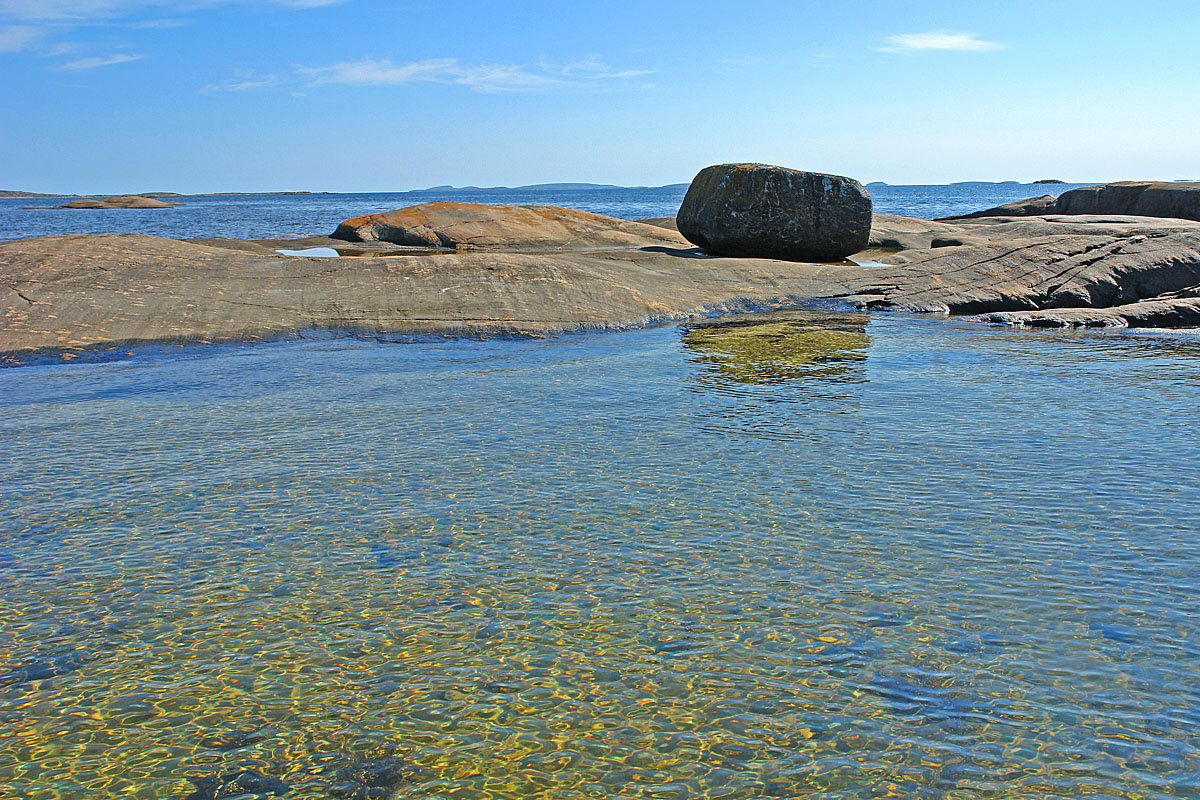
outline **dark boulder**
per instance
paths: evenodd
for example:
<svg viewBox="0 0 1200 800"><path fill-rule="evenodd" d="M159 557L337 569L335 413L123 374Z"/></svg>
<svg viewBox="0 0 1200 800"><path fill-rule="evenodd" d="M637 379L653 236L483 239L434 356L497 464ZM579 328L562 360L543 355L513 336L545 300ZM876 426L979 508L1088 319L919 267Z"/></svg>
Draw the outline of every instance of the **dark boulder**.
<svg viewBox="0 0 1200 800"><path fill-rule="evenodd" d="M872 202L869 194L858 181L844 177L758 164L723 164L704 168L691 183L677 216L678 229L686 239L714 255L739 257L760 257L799 261L836 261L867 248L872 222Z"/></svg>

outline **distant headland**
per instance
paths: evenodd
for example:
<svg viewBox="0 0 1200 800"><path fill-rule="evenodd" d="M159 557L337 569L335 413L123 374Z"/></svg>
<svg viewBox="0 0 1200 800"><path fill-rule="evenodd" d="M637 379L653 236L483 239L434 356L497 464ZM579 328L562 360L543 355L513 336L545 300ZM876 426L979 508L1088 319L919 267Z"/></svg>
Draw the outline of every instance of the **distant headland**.
<svg viewBox="0 0 1200 800"><path fill-rule="evenodd" d="M503 191L578 191L644 189L672 189L685 190L690 186L688 182L670 184L659 186L628 186L580 182L558 182L516 186L517 187L501 186L488 187L441 185L423 189L411 190L415 192L443 192L447 191L466 192Z"/></svg>
<svg viewBox="0 0 1200 800"><path fill-rule="evenodd" d="M453 192L461 193L514 192L591 191L632 190L660 190L685 191L690 184L683 182L654 186L645 185L629 186L613 184L582 182L551 182L516 186L480 186L472 185L458 186L447 184L415 189L403 189L357 192L311 191L302 190L180 193L169 191L144 191L125 194L153 198L220 197L259 196L326 196L344 194L408 194ZM972 180L930 185L969 186L999 186L1067 184L1072 182L1055 179L1040 179L1035 181L1025 182L1015 180L995 181ZM67 193L44 193L16 190L0 190L0 199L71 198L99 197L95 194ZM914 184L892 184L882 181L874 181L864 184L868 187L906 186ZM1079 186L1099 181L1076 182Z"/></svg>

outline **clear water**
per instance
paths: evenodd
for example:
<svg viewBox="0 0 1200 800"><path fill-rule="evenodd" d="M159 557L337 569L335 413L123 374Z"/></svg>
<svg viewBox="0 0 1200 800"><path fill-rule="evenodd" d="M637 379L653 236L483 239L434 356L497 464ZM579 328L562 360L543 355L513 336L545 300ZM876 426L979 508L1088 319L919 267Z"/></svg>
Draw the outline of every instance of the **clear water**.
<svg viewBox="0 0 1200 800"><path fill-rule="evenodd" d="M685 189L661 187L604 189L521 191L517 190L433 191L364 194L211 196L178 198L184 205L167 209L139 210L29 210L21 207L32 205L57 205L59 201L43 199L0 199L0 240L33 236L90 233L137 232L176 238L224 237L243 238L276 238L331 233L341 221L360 214L374 213L427 202L446 200L483 203L557 205L628 219L675 215L683 198ZM931 218L972 211L1047 193L1059 193L1076 185L1037 185L971 183L942 186L870 186L876 212Z"/></svg>
<svg viewBox="0 0 1200 800"><path fill-rule="evenodd" d="M538 340L387 343L348 338L255 345L147 349L119 362L24 366L0 371L0 786L13 798L254 796L287 787L288 797L610 798L617 797L1195 798L1200 795L1200 342L1194 338L1009 331L948 320L797 314L750 326L667 328Z"/></svg>

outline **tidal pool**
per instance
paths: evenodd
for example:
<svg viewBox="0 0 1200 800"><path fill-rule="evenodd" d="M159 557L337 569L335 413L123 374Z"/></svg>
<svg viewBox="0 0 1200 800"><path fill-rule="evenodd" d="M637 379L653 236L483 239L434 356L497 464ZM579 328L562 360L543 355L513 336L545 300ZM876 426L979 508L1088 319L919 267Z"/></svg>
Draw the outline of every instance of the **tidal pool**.
<svg viewBox="0 0 1200 800"><path fill-rule="evenodd" d="M662 798L1197 798L1200 781L1200 341L1187 337L1012 331L943 320L794 313L722 324L521 341L378 342L347 337L254 345L151 348L108 363L41 364L0 370L0 795L23 799L131 797Z"/></svg>

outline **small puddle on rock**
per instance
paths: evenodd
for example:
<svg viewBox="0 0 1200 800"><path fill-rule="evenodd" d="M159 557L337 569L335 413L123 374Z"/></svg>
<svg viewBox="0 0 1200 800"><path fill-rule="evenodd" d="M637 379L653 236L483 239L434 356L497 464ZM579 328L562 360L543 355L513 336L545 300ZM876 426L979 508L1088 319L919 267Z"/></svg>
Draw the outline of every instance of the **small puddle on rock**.
<svg viewBox="0 0 1200 800"><path fill-rule="evenodd" d="M424 248L408 248L400 250L387 250L367 248L338 248L322 246L299 249L277 249L273 251L287 256L308 257L385 257L454 254L455 250Z"/></svg>
<svg viewBox="0 0 1200 800"><path fill-rule="evenodd" d="M342 255L336 249L329 247L313 247L299 250L280 249L276 249L275 252L288 256L309 257L338 257Z"/></svg>

